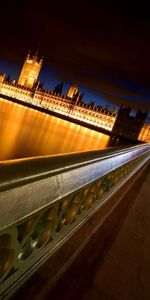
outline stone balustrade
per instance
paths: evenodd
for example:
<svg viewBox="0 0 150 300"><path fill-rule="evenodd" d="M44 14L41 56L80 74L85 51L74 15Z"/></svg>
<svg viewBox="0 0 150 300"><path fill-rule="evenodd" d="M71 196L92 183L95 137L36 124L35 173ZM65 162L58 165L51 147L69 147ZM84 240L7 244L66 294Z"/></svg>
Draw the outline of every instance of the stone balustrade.
<svg viewBox="0 0 150 300"><path fill-rule="evenodd" d="M2 162L0 164L0 270L0 294L2 298L8 297L20 286L77 230L99 209L108 201L112 201L110 196L114 193L136 172L150 159L150 144L144 144L136 146L123 148L123 147L114 148L98 151L87 152L65 155L52 156L24 159Z"/></svg>

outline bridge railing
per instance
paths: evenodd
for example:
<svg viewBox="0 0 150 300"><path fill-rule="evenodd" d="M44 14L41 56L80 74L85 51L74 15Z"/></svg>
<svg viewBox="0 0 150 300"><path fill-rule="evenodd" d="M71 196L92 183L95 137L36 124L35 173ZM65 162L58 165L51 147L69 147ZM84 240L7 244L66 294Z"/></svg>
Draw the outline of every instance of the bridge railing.
<svg viewBox="0 0 150 300"><path fill-rule="evenodd" d="M150 144L143 144L138 146L126 147L110 148L106 150L78 153L60 156L43 157L24 159L2 162L0 164L0 270L0 295L7 298L33 274L67 239L99 209L104 205L106 201L111 201L111 195L116 191L139 169L150 159Z"/></svg>

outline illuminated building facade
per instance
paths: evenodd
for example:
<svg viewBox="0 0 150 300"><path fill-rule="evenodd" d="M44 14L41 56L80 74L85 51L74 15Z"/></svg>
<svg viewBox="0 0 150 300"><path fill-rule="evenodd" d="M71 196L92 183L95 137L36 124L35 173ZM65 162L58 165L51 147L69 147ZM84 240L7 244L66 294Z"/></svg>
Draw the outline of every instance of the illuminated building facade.
<svg viewBox="0 0 150 300"><path fill-rule="evenodd" d="M138 140L145 142L149 142L150 144L150 124L144 124L142 128L138 137Z"/></svg>
<svg viewBox="0 0 150 300"><path fill-rule="evenodd" d="M0 83L3 83L5 79L5 74L1 73L0 74Z"/></svg>
<svg viewBox="0 0 150 300"><path fill-rule="evenodd" d="M131 115L131 108L126 106L124 106L122 105L119 110L117 115L115 123L113 129L113 133L135 141L137 140L141 130L144 125L145 119L146 121L147 114L140 111L137 111L135 117Z"/></svg>
<svg viewBox="0 0 150 300"><path fill-rule="evenodd" d="M36 55L32 57L28 55L25 61L17 84L15 80L11 82L5 76L5 74L0 73L0 94L3 95L8 96L14 99L18 99L24 103L30 103L36 106L42 107L50 111L53 111L63 115L71 117L72 119L76 119L88 124L111 131L115 134L133 140L149 141L149 131L150 131L144 122L146 118L146 113L138 111L135 117L130 116L131 109L128 107L121 106L118 112L111 112L106 109L101 108L96 106L91 106L86 104L82 101L83 95L78 91L78 87L74 85L70 87L66 95L62 95L62 91L63 83L59 84L55 87L53 91L45 90L40 82L36 82L42 65L42 58L40 61Z"/></svg>
<svg viewBox="0 0 150 300"><path fill-rule="evenodd" d="M116 113L112 113L105 110L94 107L91 109L88 104L82 103L84 102L78 101L78 102L73 99L69 99L67 95L61 95L57 93L39 88L37 84L37 89L32 89L24 87L12 82L2 81L4 82L0 82L0 94L3 95L8 96L14 99L17 99L25 103L25 102L33 104L36 106L39 106L66 116L70 116L71 118L79 120L85 123L88 123L97 127L107 129L105 130L111 131L113 127L114 123L116 119ZM80 95L81 99L82 97L81 93Z"/></svg>
<svg viewBox="0 0 150 300"><path fill-rule="evenodd" d="M21 72L19 77L18 84L24 87L30 88L34 88L33 87L37 80L39 73L41 69L43 60L41 59L39 60L36 54L34 54L36 55L31 57L30 54L28 54L23 65Z"/></svg>
<svg viewBox="0 0 150 300"><path fill-rule="evenodd" d="M68 91L67 94L68 99L69 98L73 98L78 92L78 88L75 84L74 86L71 86Z"/></svg>

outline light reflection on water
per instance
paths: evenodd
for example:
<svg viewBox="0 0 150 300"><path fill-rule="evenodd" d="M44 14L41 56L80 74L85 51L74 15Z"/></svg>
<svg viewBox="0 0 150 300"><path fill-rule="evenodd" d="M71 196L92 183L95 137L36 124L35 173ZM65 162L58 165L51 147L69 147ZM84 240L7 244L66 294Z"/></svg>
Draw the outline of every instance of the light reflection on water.
<svg viewBox="0 0 150 300"><path fill-rule="evenodd" d="M106 148L109 142L110 137L101 133L89 129L46 114L14 103L6 100L0 99L0 160L5 160L26 157L66 153L85 151Z"/></svg>

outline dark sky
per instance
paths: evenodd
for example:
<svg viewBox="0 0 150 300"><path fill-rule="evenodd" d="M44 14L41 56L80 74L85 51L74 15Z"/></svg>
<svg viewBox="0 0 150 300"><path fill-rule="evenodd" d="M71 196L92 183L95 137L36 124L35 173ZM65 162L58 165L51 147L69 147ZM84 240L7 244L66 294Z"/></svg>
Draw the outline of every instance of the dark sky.
<svg viewBox="0 0 150 300"><path fill-rule="evenodd" d="M21 65L29 49L32 51L36 50L38 43L40 43L39 52L44 58L44 64L56 70L57 78L64 81L76 82L89 89L97 95L116 104L120 104L124 103L129 104L134 108L138 108L150 110L150 25L149 10L143 1L135 5L130 3L130 6L125 5L120 7L113 1L98 2L81 0L71 1L40 1L40 3L31 0L23 2L18 6L15 1L8 2L1 8L0 25L1 30L0 39L0 58L11 62L16 65Z"/></svg>

